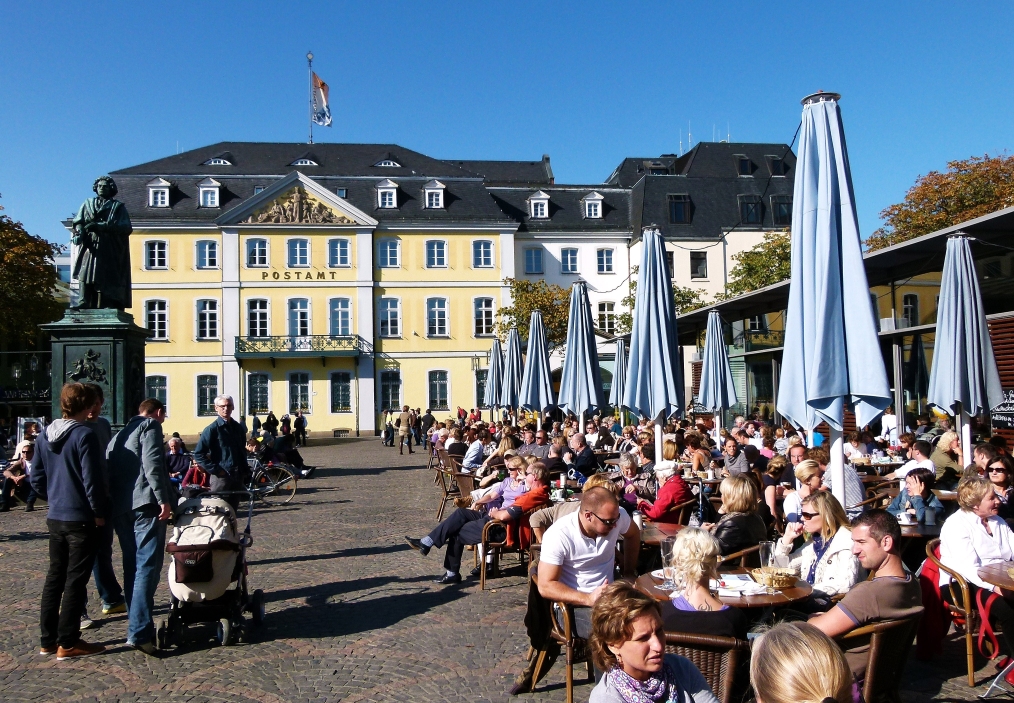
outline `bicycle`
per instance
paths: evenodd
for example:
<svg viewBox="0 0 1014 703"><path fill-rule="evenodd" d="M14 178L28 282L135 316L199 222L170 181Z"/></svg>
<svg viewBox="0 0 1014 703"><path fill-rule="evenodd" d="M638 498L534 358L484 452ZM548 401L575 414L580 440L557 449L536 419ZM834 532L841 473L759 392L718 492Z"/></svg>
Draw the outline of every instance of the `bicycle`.
<svg viewBox="0 0 1014 703"><path fill-rule="evenodd" d="M255 458L250 457L248 461L251 471L248 488L255 493L258 500L269 505L278 504L287 504L294 498L298 485L298 474L292 469L283 464L271 463L265 465Z"/></svg>

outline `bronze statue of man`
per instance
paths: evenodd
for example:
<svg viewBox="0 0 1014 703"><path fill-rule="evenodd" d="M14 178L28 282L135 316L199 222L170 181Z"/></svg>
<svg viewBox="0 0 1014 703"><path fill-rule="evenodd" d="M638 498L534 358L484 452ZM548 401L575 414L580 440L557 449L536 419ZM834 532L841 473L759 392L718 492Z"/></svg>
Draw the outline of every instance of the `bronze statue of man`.
<svg viewBox="0 0 1014 703"><path fill-rule="evenodd" d="M112 178L102 175L92 185L97 197L90 198L83 203L73 221L72 242L79 247L73 269L74 277L79 281L79 293L72 309L123 309L131 305L131 289L129 239L133 227L124 204L114 199L118 190Z"/></svg>

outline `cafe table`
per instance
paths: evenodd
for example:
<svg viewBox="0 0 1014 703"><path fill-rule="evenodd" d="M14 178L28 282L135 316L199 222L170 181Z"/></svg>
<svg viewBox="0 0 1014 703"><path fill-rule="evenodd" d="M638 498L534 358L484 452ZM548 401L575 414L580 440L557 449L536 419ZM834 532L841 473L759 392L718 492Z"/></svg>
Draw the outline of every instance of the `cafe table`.
<svg viewBox="0 0 1014 703"><path fill-rule="evenodd" d="M761 608L773 606L782 606L805 599L812 593L812 586L805 581L797 579L796 584L790 588L779 589L773 594L761 594L735 597L725 596L720 596L720 600L727 605L738 608ZM638 577L635 583L637 589L661 602L669 600L669 592L664 589L658 587L663 583L663 579L654 577L650 572ZM719 573L719 579L725 574L748 574L748 569L739 568L726 570Z"/></svg>
<svg viewBox="0 0 1014 703"><path fill-rule="evenodd" d="M641 529L641 543L645 545L654 546L660 546L663 538L668 537L675 536L684 526L678 524L646 521Z"/></svg>
<svg viewBox="0 0 1014 703"><path fill-rule="evenodd" d="M981 567L977 570L979 578L988 583L1006 590L1014 591L1014 582L1007 569L1014 569L1014 562L1001 562ZM983 699L991 697L994 691L1007 694L1008 690L1003 685L1005 677L1014 667L1014 659L993 679L985 693L978 697Z"/></svg>

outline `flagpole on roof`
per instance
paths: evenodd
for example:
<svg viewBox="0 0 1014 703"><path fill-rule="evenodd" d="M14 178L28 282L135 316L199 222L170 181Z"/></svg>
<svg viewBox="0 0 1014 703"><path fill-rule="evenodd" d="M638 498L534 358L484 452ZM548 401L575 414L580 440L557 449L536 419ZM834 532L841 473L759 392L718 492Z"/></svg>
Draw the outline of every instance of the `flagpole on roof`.
<svg viewBox="0 0 1014 703"><path fill-rule="evenodd" d="M308 72L309 88L308 99L309 121L309 139L308 143L312 145L313 105L313 88L312 65L313 56L312 51L308 51L306 56L308 60Z"/></svg>

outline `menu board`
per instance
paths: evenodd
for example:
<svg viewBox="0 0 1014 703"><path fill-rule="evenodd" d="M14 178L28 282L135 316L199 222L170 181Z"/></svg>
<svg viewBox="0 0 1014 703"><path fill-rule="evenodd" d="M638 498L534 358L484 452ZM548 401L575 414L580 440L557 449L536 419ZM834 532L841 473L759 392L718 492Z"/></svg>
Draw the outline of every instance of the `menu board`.
<svg viewBox="0 0 1014 703"><path fill-rule="evenodd" d="M991 423L994 428L999 429L1014 429L1014 389L1003 389L1004 399L1002 403L991 410Z"/></svg>

